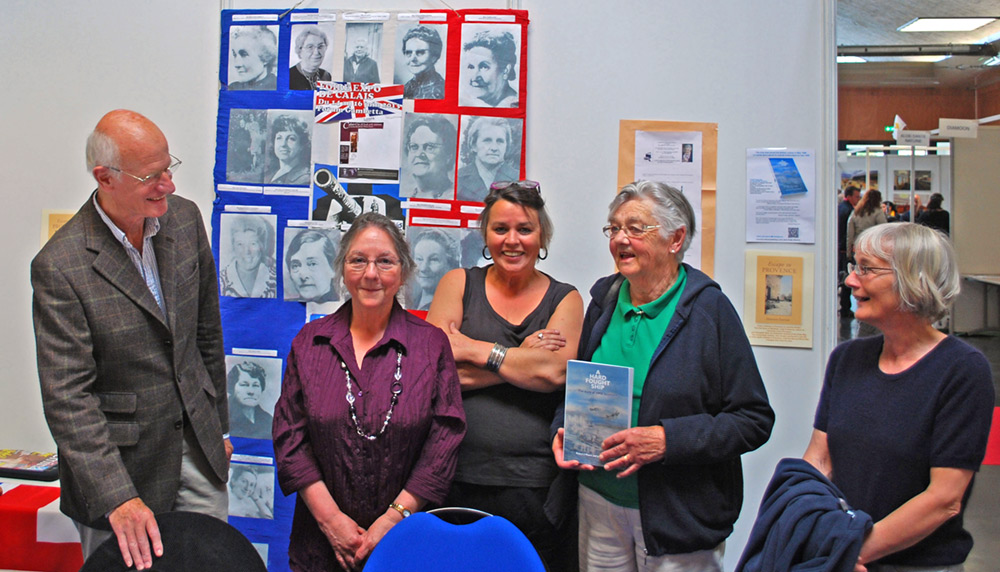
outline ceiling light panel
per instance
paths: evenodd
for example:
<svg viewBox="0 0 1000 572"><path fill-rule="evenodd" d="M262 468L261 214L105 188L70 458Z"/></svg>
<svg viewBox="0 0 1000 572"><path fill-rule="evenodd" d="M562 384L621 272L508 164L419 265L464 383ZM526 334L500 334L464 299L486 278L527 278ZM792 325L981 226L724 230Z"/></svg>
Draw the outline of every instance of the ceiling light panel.
<svg viewBox="0 0 1000 572"><path fill-rule="evenodd" d="M897 31L904 32L965 32L977 29L987 24L994 22L997 18L961 18L955 17L947 18L917 18L898 28Z"/></svg>

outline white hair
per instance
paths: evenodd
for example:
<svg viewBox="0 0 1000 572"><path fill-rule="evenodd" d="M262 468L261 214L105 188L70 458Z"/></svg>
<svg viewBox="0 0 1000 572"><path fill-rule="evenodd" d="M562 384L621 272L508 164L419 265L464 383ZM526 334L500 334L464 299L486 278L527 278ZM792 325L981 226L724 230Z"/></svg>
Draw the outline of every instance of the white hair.
<svg viewBox="0 0 1000 572"><path fill-rule="evenodd" d="M88 171L92 173L95 167L102 166L118 169L120 166L121 157L119 148L116 141L109 135L96 129L87 138L85 151L86 157L86 164ZM113 177L120 177L119 171L113 171Z"/></svg>

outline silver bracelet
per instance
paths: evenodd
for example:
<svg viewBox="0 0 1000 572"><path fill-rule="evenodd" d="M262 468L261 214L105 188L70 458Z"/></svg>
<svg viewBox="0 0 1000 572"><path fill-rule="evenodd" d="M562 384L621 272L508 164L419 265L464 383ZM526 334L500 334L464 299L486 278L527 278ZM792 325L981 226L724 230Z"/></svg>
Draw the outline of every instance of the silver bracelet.
<svg viewBox="0 0 1000 572"><path fill-rule="evenodd" d="M495 343L486 362L485 367L488 370L497 373L505 357L508 348L498 343Z"/></svg>

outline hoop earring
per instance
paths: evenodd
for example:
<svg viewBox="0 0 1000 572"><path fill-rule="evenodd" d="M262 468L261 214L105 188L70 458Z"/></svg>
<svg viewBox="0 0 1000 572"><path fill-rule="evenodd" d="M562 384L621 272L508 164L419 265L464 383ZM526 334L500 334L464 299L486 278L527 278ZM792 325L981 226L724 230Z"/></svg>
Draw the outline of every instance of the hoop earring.
<svg viewBox="0 0 1000 572"><path fill-rule="evenodd" d="M484 259L488 260L492 260L492 257L489 252L487 246L484 245L483 249L482 250L482 255Z"/></svg>
<svg viewBox="0 0 1000 572"><path fill-rule="evenodd" d="M548 256L548 252L547 248L543 247L540 251L540 253L538 257L538 260L545 260ZM541 250L545 251L545 255L541 255Z"/></svg>

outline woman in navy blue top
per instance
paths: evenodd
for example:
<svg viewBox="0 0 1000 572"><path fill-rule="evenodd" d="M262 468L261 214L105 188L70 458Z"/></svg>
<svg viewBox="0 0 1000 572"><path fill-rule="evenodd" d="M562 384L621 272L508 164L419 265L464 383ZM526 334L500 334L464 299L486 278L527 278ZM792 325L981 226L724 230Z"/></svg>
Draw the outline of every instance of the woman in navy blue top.
<svg viewBox="0 0 1000 572"><path fill-rule="evenodd" d="M883 565L906 566L908 570L959 570L973 545L971 535L964 529L962 519L974 476L984 457L995 399L989 363L979 351L933 327L932 323L942 317L959 292L959 275L952 246L943 234L913 223L888 223L863 232L855 245L856 265L850 265L846 283L857 301L856 318L878 328L883 334L840 344L830 357L806 459L835 482L853 506L870 514L876 523L864 542L855 570L884 571Z"/></svg>

